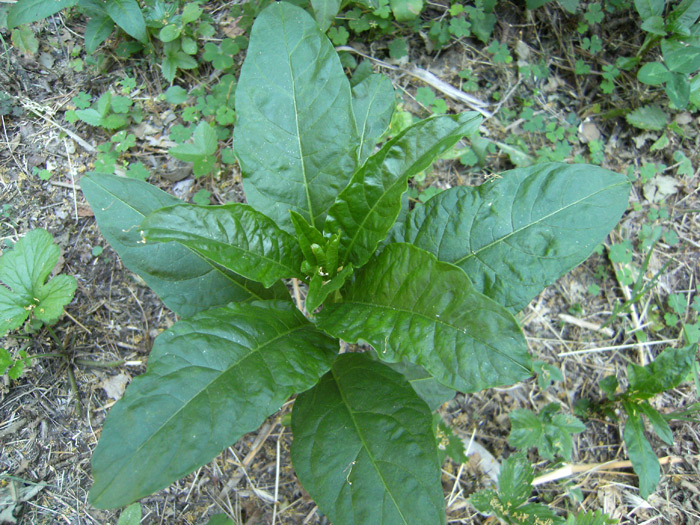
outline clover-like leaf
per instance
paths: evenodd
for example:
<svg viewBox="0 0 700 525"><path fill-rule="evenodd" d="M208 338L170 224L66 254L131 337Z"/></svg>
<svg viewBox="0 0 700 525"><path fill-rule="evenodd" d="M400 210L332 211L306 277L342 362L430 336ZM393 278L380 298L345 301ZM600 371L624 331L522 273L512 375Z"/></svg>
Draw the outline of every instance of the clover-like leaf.
<svg viewBox="0 0 700 525"><path fill-rule="evenodd" d="M326 305L318 315L318 325L327 332L348 342L366 341L374 347L380 359L389 362L398 362L404 359L422 366L436 379L450 388L464 392L471 392L490 387L515 383L531 376L531 364L524 337L515 319L504 307L476 291L463 271L451 264L438 261L433 255L407 243L389 244L381 254L356 273L353 281L342 292L342 301Z"/></svg>
<svg viewBox="0 0 700 525"><path fill-rule="evenodd" d="M338 357L329 371L314 388L296 398L292 419L293 440L291 454L296 474L322 510L336 525L355 524L440 524L445 522L444 500L440 480L440 467L430 411L427 405L418 397L404 377L383 364L358 353L348 353Z"/></svg>
<svg viewBox="0 0 700 525"><path fill-rule="evenodd" d="M311 388L329 368L337 350L337 341L318 331L291 303L279 301L261 301L247 304L235 304L202 312L189 319L180 321L157 337L149 359L147 372L133 380L122 399L111 409L92 460L95 482L90 492L91 503L102 509L122 506L162 488L210 460L246 433L254 430L293 394Z"/></svg>
<svg viewBox="0 0 700 525"><path fill-rule="evenodd" d="M60 316L64 308L72 299L77 286L76 280L73 276L59 275L47 281L49 275L58 262L60 250L46 230L36 229L30 231L16 243L14 247L0 256L0 282L8 287L0 285L0 336L6 332L20 327L30 315L46 323L52 323Z"/></svg>

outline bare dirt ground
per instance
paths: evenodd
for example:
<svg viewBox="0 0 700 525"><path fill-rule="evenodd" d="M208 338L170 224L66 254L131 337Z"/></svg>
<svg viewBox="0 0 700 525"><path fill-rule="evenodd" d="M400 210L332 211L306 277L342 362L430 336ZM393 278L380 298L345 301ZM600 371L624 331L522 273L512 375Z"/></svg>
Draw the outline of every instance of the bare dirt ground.
<svg viewBox="0 0 700 525"><path fill-rule="evenodd" d="M125 67L137 79L139 94L151 110L146 119L158 126L158 113L168 106L155 101L163 85L157 69L144 62L119 62L106 47L107 64L78 73L69 65L71 49L79 44L85 20L56 18L35 26L41 46L37 56L26 57L7 47L1 57L0 84L23 110L21 116L3 115L0 136L0 242L17 239L32 228L47 228L63 251L57 271L77 277L78 290L55 329L66 358L39 358L19 380L0 379L0 501L11 504L18 524L116 523L119 512L98 510L88 505L87 494L91 485L90 458L106 415L130 379L144 371L153 338L177 319L139 279L127 270L101 236L78 184L81 175L93 168L94 148L109 136L85 124L68 125L62 116L79 90L97 96L125 74ZM684 293L689 305L697 294L700 254L699 115L682 115L687 139L670 138L693 162L695 174L681 178L666 200L668 218L649 219L649 210L659 207L647 199L640 183L634 184L630 209L608 243L635 238L645 225L659 225L676 232L680 242L673 247L661 240L650 260L648 276L670 261L658 284L629 311L601 330L614 307L629 292L616 279L606 253L596 255L545 291L520 316L533 355L562 368L565 380L542 393L534 380L511 388L458 396L441 408L442 416L466 438L472 438L500 461L514 451L506 441L510 427L508 413L517 408L537 409L554 400L571 408L578 398L600 398L599 379L613 373L624 383L626 363L645 364L667 346L683 346L679 327L664 327L657 318L670 293ZM567 29L559 11L547 8L527 16L513 5L499 20L495 34L512 48L519 42L551 66L552 76L541 85L522 80L511 67L492 67L480 43L456 43L441 53L429 53L418 38L412 43L410 59L400 70L386 69L411 110L424 111L411 99L423 82L404 72L416 66L429 70L446 83L459 87L458 70L471 65L481 88L474 95L488 101L496 88L507 96L490 105L516 108L520 98L533 97L537 110L556 116L590 114L606 148L604 166L617 171L638 170L644 162L662 162L671 167L673 149L649 152L652 139L629 127L622 118L601 119L588 110L602 98L597 77L573 77L560 46ZM279 422L291 409L290 401L257 432L244 437L212 462L166 489L143 500L143 523L202 524L213 514L225 512L239 524L275 523L302 524L328 523L296 480L289 460L290 430ZM700 424L692 421L671 422L676 442L670 447L648 434L658 457L665 458L661 484L647 502L638 496L636 475L623 465L588 472L536 487L533 497L560 509L601 509L625 523L700 524ZM466 465L446 461L443 476L449 523L481 523L485 521L467 502L467 496L488 483L476 455ZM622 439L622 421L588 420L586 432L575 436L573 464L579 465L628 460ZM506 154L490 152L486 169L468 171L456 161L439 162L425 183L437 187L477 183L493 173L512 167ZM653 405L662 412L681 409L698 400L694 385L687 383L654 399ZM224 172L221 177L198 178L186 198L203 186L217 196L237 194L236 177ZM519 132L536 150L539 145L516 120L505 127L496 118L487 120L484 129L491 139L498 140ZM44 329L31 337L30 354L60 352L56 343ZM174 184L156 170L149 181L170 192ZM52 167L53 176L46 182L32 174L32 167ZM387 50L380 45L364 52L385 60ZM462 111L469 108L445 95L449 110ZM10 350L24 341L10 335L1 344ZM639 94L628 93L613 103L622 108ZM587 292L591 283L601 287L598 296ZM633 335L634 330L646 333L645 345ZM187 76L181 84L194 86L198 78ZM145 144L136 156L154 154ZM580 488L581 502L570 497Z"/></svg>

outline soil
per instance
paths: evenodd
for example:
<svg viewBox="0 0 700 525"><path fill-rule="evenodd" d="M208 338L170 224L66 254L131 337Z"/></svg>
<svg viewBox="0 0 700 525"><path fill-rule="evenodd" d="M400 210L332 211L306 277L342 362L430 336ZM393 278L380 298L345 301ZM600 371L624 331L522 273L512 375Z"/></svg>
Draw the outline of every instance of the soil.
<svg viewBox="0 0 700 525"><path fill-rule="evenodd" d="M83 123L69 124L62 117L80 90L96 97L128 73L138 81L137 94L150 109L147 120L157 127L169 106L155 99L166 86L157 69L144 60L121 61L112 54L113 40L103 50L107 63L75 71L73 50L80 47L85 19L56 17L32 26L41 45L38 54L29 57L8 46L1 58L0 89L12 95L21 114L0 117L0 249L5 249L32 228L47 228L63 251L56 272L75 276L79 288L54 330L60 345L44 327L30 336L29 354L64 352L64 356L39 358L18 380L0 379L0 504L9 505L18 524L116 523L120 512L99 510L87 503L91 481L90 462L104 419L130 379L144 371L153 339L177 320L139 278L127 270L103 238L78 185L81 175L94 167L96 147L110 136ZM348 43L379 60L373 65L391 77L409 111L426 116L413 96L424 83L415 76L414 66L430 71L445 84L459 88L463 82L456 73L469 66L479 83L478 98L489 102L489 112L501 107L518 109L522 99L532 99L535 110L565 120L571 114L591 117L575 148L586 153L585 133L600 136L605 146L603 166L623 173L657 161L673 167L672 152L679 150L692 160L695 173L681 177L668 167L677 184L665 200L668 218L649 219L649 211L660 207L638 181L634 184L631 207L607 243L635 240L641 229L657 225L677 233L678 244L660 240L649 262L646 281L668 262L656 285L631 308L602 329L613 309L631 290L618 282L605 252L597 254L546 290L519 316L534 357L561 367L565 380L542 392L534 379L510 388L458 396L439 411L468 443L472 438L500 462L515 450L506 442L510 428L509 413L518 408L538 409L555 400L572 410L576 399L600 398L599 380L613 373L624 383L627 363L646 364L667 346L683 346L679 327L665 327L659 321L670 293L683 293L689 305L697 296L700 249L700 191L698 115L676 112L675 119L686 132L686 139L671 135L672 146L656 152L649 147L660 134L643 133L628 126L623 118L603 118L592 109L604 99L597 76L575 76L564 38L577 23L552 4L532 13L509 3L493 35L519 52L521 61L548 63L551 73L546 81L527 80L506 64L494 66L482 43L466 38L436 53L417 35L410 36L408 61L389 63L385 41ZM291 411L290 401L255 433L248 434L207 465L165 489L142 500L143 523L200 524L223 511L238 523L328 524L298 481L289 462L290 428L280 423ZM700 426L697 421L673 421L674 445L669 447L649 433L654 451L665 461L660 486L647 502L639 497L636 475L627 467L604 468L538 486L533 493L535 500L561 509L602 510L625 523L700 523ZM463 465L448 459L442 469L449 523L481 523L489 521L468 504L467 496L490 483L475 454ZM574 465L626 460L621 421L592 419L583 433L574 436ZM478 183L512 165L508 155L489 151L486 167L468 170L457 161L440 161L421 185L441 188ZM242 197L235 172L192 180L186 200L202 187L212 192L214 202ZM536 151L544 140L524 131L518 118L506 126L494 118L486 120L482 133L496 141L517 133ZM682 409L698 401L694 384L687 383L652 400L661 413ZM639 36L621 26L617 35L605 34L606 42L629 54ZM625 108L642 94L619 91L607 100L608 107ZM170 192L177 184L155 169L149 181ZM15 333L0 342L13 352L28 341ZM453 112L470 108L434 87ZM133 154L136 159L155 155L144 140ZM53 171L47 182L32 173L34 167ZM197 84L196 77L187 74L179 82L185 86ZM539 475L546 464L531 450ZM589 294L589 284L601 287L598 295ZM639 86L623 77L623 86ZM642 264L642 256L635 252L635 264ZM691 309L683 322L693 322Z"/></svg>

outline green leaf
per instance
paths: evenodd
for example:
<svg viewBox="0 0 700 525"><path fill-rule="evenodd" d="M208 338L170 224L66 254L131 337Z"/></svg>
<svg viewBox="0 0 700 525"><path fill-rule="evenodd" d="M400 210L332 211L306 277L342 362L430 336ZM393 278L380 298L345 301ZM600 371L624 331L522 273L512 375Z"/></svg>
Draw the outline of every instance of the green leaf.
<svg viewBox="0 0 700 525"><path fill-rule="evenodd" d="M648 105L637 109L627 114L626 119L629 124L643 130L654 130L659 131L664 129L668 122L668 117L664 111L659 106L653 105Z"/></svg>
<svg viewBox="0 0 700 525"><path fill-rule="evenodd" d="M180 36L181 32L181 27L177 25L173 24L169 24L163 27L162 27L157 37L164 43L170 42L174 40Z"/></svg>
<svg viewBox="0 0 700 525"><path fill-rule="evenodd" d="M565 414L559 412L561 406L557 403L550 403L541 409L538 414L526 409L518 409L509 414L511 422L511 430L508 441L511 445L519 449L528 449L536 446L540 455L545 459L554 460L555 455L561 455L565 460L570 460L573 448L573 441L570 434L580 433L585 429L585 425L573 416Z"/></svg>
<svg viewBox="0 0 700 525"><path fill-rule="evenodd" d="M351 262L356 268L364 265L390 230L401 210L401 196L408 188L408 179L424 170L443 152L449 149L462 137L476 130L482 119L475 111L456 115L434 117L420 121L406 129L382 147L380 151L370 157L355 173L347 187L340 193L328 213L324 229L329 234L341 233L340 263Z"/></svg>
<svg viewBox="0 0 700 525"><path fill-rule="evenodd" d="M623 438L627 449L628 455L635 471L639 478L639 485L640 495L645 499L654 492L660 479L660 467L658 459L644 433L644 427L642 419L635 413L634 409L630 407L626 407L628 416L623 433Z"/></svg>
<svg viewBox="0 0 700 525"><path fill-rule="evenodd" d="M76 280L73 276L59 275L47 281L60 256L60 248L53 243L51 235L45 229L36 229L28 232L23 238L19 239L12 249L4 252L0 258L0 335L4 335L7 331L19 328L30 315L46 323L53 323L61 314L65 306L72 300L77 284Z"/></svg>
<svg viewBox="0 0 700 525"><path fill-rule="evenodd" d="M311 5L313 9L315 18L321 31L326 32L333 23L341 7L341 0L311 0Z"/></svg>
<svg viewBox="0 0 700 525"><path fill-rule="evenodd" d="M314 266L322 264L317 259L311 247L313 245L324 246L327 241L317 229L309 224L303 216L291 209L290 211L291 220L293 224L298 242L306 260Z"/></svg>
<svg viewBox="0 0 700 525"><path fill-rule="evenodd" d="M303 256L296 239L276 226L272 220L245 204L234 203L221 206L203 206L184 204L158 209L147 216L141 224L143 234L147 241L164 242L175 241L193 250L203 257L248 279L259 282L268 287L283 278L295 277L303 279L300 269Z"/></svg>
<svg viewBox="0 0 700 525"><path fill-rule="evenodd" d="M182 20L181 18L183 24L188 24L197 20L202 16L203 10L198 4L197 2L188 2L184 7L182 13Z"/></svg>
<svg viewBox="0 0 700 525"><path fill-rule="evenodd" d="M514 506L520 505L526 502L532 490L532 483L534 479L534 471L532 466L524 453L520 452L512 455L503 462L499 477L499 495L502 501L511 503Z"/></svg>
<svg viewBox="0 0 700 525"><path fill-rule="evenodd" d="M384 365L361 354L349 353L338 357L332 368L313 389L300 395L295 402L292 419L293 439L291 453L295 472L304 487L334 524L407 523L437 524L445 523L444 503L437 452L430 411L409 385L405 378Z"/></svg>
<svg viewBox="0 0 700 525"><path fill-rule="evenodd" d="M124 396L110 411L92 460L95 482L90 492L90 503L97 507L108 508L122 506L158 490L214 458L221 450L237 441L244 434L254 430L293 394L311 388L330 367L337 349L337 342L316 330L290 302L266 301L231 305L202 312L188 320L178 322L156 338L148 363L148 371L132 381Z"/></svg>
<svg viewBox="0 0 700 525"><path fill-rule="evenodd" d="M449 262L462 268L473 282L476 289L514 312L521 310L548 285L586 259L619 220L627 205L629 185L623 176L595 166L557 164L540 164L503 173L501 178L487 182L477 187L458 187L447 190L433 197L423 206L416 206L406 222L405 240L436 255L439 260Z"/></svg>
<svg viewBox="0 0 700 525"><path fill-rule="evenodd" d="M618 520L610 518L607 514L602 513L602 511L598 510L594 512L586 511L588 512L582 512L577 515L569 513L567 517L566 525L614 525L618 523Z"/></svg>
<svg viewBox="0 0 700 525"><path fill-rule="evenodd" d="M531 364L524 338L516 321L504 308L476 291L462 270L450 264L438 261L434 256L409 244L389 244L381 254L356 273L355 278L343 291L342 302L326 305L318 315L318 324L325 331L348 342L366 341L374 347L380 359L389 362L398 362L405 358L411 362L422 366L437 380L449 387L462 392L472 392L499 385L511 384L529 377Z"/></svg>
<svg viewBox="0 0 700 525"><path fill-rule="evenodd" d="M431 410L435 410L448 401L454 398L456 391L445 386L437 381L422 367L405 360L395 363L384 363L389 367L405 376L417 394L424 400ZM370 355L379 360L374 351Z"/></svg>
<svg viewBox="0 0 700 525"><path fill-rule="evenodd" d="M289 210L295 210L313 226L319 227L339 191L346 185L354 170L359 139L352 111L350 87L334 48L312 18L306 12L286 2L279 2L270 6L259 15L253 27L250 42L237 87L235 104L238 121L234 131L235 150L240 162L247 202L271 218L283 229L293 232Z"/></svg>
<svg viewBox="0 0 700 525"><path fill-rule="evenodd" d="M218 143L216 133L209 123L203 121L198 124L193 134L193 143L179 144L170 149L168 153L181 160L194 163L193 169L196 176L206 175L214 165L215 159L214 155L217 151Z"/></svg>
<svg viewBox="0 0 700 525"><path fill-rule="evenodd" d="M696 355L697 349L695 345L690 345L680 349L667 348L652 362L645 366L629 364L627 370L629 385L628 392L638 399L647 399L655 395L678 386L687 376L692 368Z"/></svg>
<svg viewBox="0 0 700 525"><path fill-rule="evenodd" d="M395 92L391 81L383 75L373 74L364 79L352 88L352 105L355 119L360 135L360 146L357 151L358 155L357 165L361 166L371 154L376 144L390 125L395 106Z"/></svg>
<svg viewBox="0 0 700 525"><path fill-rule="evenodd" d="M657 62L649 62L651 63L644 64L637 73L637 77L639 81L651 86L661 85L669 80L671 76L669 70L664 64Z"/></svg>
<svg viewBox="0 0 700 525"><path fill-rule="evenodd" d="M290 298L284 284L266 290L262 285L247 280L215 265L183 246L176 244L144 244L138 228L145 216L159 208L181 203L178 199L145 182L105 174L91 173L81 178L81 188L95 215L102 234L118 254L126 267L143 278L146 283L164 302L172 310L180 316L187 317L206 309L234 302L240 302L258 299Z"/></svg>
<svg viewBox="0 0 700 525"><path fill-rule="evenodd" d="M674 73L671 74L669 81L666 84L665 89L666 93L671 101L676 107L681 109L686 107L689 103L690 91L690 86L686 75L681 73Z"/></svg>
<svg viewBox="0 0 700 525"><path fill-rule="evenodd" d="M665 7L665 0L634 0L634 4L637 11L643 21L653 16L662 16Z"/></svg>
<svg viewBox="0 0 700 525"><path fill-rule="evenodd" d="M423 0L390 0L390 5L395 18L399 22L407 22L416 19L421 13L423 6Z"/></svg>
<svg viewBox="0 0 700 525"><path fill-rule="evenodd" d="M234 521L225 514L221 513L212 516L207 523L207 525L236 525Z"/></svg>
<svg viewBox="0 0 700 525"><path fill-rule="evenodd" d="M146 43L148 39L145 22L139 5L136 0L107 0L105 8L107 13L117 25L129 35L141 42Z"/></svg>
<svg viewBox="0 0 700 525"><path fill-rule="evenodd" d="M11 6L7 15L7 25L8 29L13 29L20 25L37 21L48 17L60 11L65 8L70 7L76 4L78 0L20 0Z"/></svg>
<svg viewBox="0 0 700 525"><path fill-rule="evenodd" d="M673 446L673 433L663 416L648 403L645 401L638 404L637 407L640 413L646 416L651 424L654 431L660 439L670 446Z"/></svg>
<svg viewBox="0 0 700 525"><path fill-rule="evenodd" d="M100 45L107 39L114 29L114 23L111 18L104 16L91 18L86 27L84 36L85 44L85 49L88 54L94 53Z"/></svg>
<svg viewBox="0 0 700 525"><path fill-rule="evenodd" d="M326 281L324 276L316 273L311 280L305 304L307 311L312 312L318 308L329 295L339 290L352 275L354 270L352 263L345 267L334 277Z"/></svg>
<svg viewBox="0 0 700 525"><path fill-rule="evenodd" d="M666 36L666 25L664 20L662 16L652 16L644 21L641 26L642 30L646 31L654 35L662 36Z"/></svg>
<svg viewBox="0 0 700 525"><path fill-rule="evenodd" d="M12 30L11 35L12 43L16 49L25 54L32 55L37 54L39 45L38 40L34 34L33 30L28 25L24 25Z"/></svg>
<svg viewBox="0 0 700 525"><path fill-rule="evenodd" d="M505 523L516 525L544 524L561 525L563 520L557 517L554 511L546 506L534 503L526 503L532 489L532 484L534 477L533 469L524 453L513 454L503 463L499 477L499 488L498 492L491 490L481 490L472 495L469 500L476 509L483 513L496 515Z"/></svg>
<svg viewBox="0 0 700 525"><path fill-rule="evenodd" d="M127 507L122 511L118 520L117 525L139 525L141 521L142 516L142 512L141 507L139 503L133 503Z"/></svg>

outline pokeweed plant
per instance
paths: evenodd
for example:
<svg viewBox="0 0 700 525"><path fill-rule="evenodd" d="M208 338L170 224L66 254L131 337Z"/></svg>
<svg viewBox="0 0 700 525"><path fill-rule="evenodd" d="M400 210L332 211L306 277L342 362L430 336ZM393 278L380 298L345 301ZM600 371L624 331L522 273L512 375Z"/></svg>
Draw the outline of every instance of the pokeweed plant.
<svg viewBox="0 0 700 525"><path fill-rule="evenodd" d="M629 188L626 177L594 166L547 164L507 172L478 187L457 187L440 193L398 221L409 179L479 126L481 117L475 113L437 116L412 124L375 151L375 144L389 125L396 97L389 79L374 74L351 88L333 46L308 13L284 1L267 7L255 21L237 89L234 141L248 203L204 206L185 204L145 182L92 172L80 181L103 234L129 268L137 273L182 319L156 338L145 374L135 379L108 416L92 460L94 479L89 501L102 508L123 506L164 487L207 462L246 433L253 431L293 395L291 458L298 478L333 523L445 523L445 514L438 449L430 411L458 391L473 392L526 379L533 369L525 339L514 315L545 287L585 259L615 225L626 208ZM291 278L307 284L306 317L293 303L283 280ZM374 351L339 352L339 341L368 343Z"/></svg>

